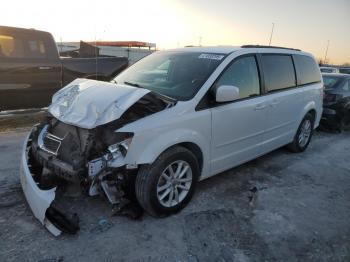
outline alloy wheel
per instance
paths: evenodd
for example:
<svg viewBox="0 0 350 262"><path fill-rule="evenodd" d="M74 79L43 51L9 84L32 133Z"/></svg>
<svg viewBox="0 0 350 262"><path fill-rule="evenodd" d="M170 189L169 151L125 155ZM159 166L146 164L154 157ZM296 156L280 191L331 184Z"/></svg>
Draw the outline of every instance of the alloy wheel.
<svg viewBox="0 0 350 262"><path fill-rule="evenodd" d="M182 160L179 160L172 163L165 168L159 178L157 185L157 197L160 203L165 207L173 207L177 205L183 201L189 192L192 184L192 170L190 165L186 161Z"/></svg>
<svg viewBox="0 0 350 262"><path fill-rule="evenodd" d="M310 120L308 119L307 119L303 122L298 139L299 145L301 147L303 147L308 143L311 136L312 130L312 125Z"/></svg>

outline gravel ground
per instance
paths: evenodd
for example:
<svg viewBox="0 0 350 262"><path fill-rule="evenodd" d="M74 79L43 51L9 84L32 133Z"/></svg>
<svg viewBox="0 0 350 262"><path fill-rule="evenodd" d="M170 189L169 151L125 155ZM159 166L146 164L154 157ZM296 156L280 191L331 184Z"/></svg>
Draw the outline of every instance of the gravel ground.
<svg viewBox="0 0 350 262"><path fill-rule="evenodd" d="M0 133L0 261L161 261L350 261L350 133L336 134L317 132L308 150L301 154L292 154L284 149L280 149L258 159L201 182L191 203L180 213L164 219L156 219L146 215L139 221L130 220L124 217L111 217L110 204L99 198L90 198L82 197L70 199L70 208L79 214L81 230L75 235L63 235L57 238L48 233L33 216L22 194L18 175L21 146L27 130L18 129L7 132Z"/></svg>

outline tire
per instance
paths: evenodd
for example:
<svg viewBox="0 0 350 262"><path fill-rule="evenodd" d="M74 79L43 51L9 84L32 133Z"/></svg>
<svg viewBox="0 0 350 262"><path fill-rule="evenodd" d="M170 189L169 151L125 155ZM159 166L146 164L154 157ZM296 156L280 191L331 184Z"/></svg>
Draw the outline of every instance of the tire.
<svg viewBox="0 0 350 262"><path fill-rule="evenodd" d="M314 116L310 113L308 113L304 118L300 124L297 131L292 143L288 144L287 146L289 150L295 153L299 153L305 151L309 144L311 140L313 134L314 128L314 120L315 122ZM302 133L305 128L308 122L310 130L307 139L305 136L303 137L307 140L301 140Z"/></svg>
<svg viewBox="0 0 350 262"><path fill-rule="evenodd" d="M142 166L139 170L136 178L135 185L136 196L138 201L145 211L151 215L157 217L164 217L178 212L188 204L192 197L200 174L200 170L197 158L192 152L185 148L180 146L176 146L167 150L160 155L153 164ZM186 171L182 176L176 175L178 170L182 171ZM171 169L174 171L171 176ZM186 182L179 182L181 181L188 181ZM191 183L189 181L191 177Z"/></svg>

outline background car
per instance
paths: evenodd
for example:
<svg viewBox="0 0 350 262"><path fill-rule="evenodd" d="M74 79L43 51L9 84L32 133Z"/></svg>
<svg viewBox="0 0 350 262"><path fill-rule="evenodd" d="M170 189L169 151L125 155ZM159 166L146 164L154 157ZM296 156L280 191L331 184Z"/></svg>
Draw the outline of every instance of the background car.
<svg viewBox="0 0 350 262"><path fill-rule="evenodd" d="M342 74L322 74L323 79L325 87L324 106L322 119L321 121L322 125L340 131L350 128L350 75Z"/></svg>
<svg viewBox="0 0 350 262"><path fill-rule="evenodd" d="M343 74L350 74L350 67L341 67L343 68L339 68L339 72Z"/></svg>
<svg viewBox="0 0 350 262"><path fill-rule="evenodd" d="M56 44L52 35L47 32L30 29L0 26L0 111L45 107L49 105L52 95L60 89L77 78L84 78L95 79L103 81L109 81L128 66L128 59L125 57L106 57L80 58L60 57Z"/></svg>
<svg viewBox="0 0 350 262"><path fill-rule="evenodd" d="M323 73L339 73L339 69L335 67L320 67L320 71Z"/></svg>

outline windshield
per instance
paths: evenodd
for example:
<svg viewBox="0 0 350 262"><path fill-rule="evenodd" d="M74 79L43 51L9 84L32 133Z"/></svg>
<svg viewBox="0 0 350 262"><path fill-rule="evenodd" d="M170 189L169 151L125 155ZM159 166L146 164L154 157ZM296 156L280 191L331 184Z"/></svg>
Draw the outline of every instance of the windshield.
<svg viewBox="0 0 350 262"><path fill-rule="evenodd" d="M192 52L163 51L165 52L156 52L144 58L117 76L112 82L119 83L140 87L180 100L188 100L195 96L198 91L211 74L224 58L224 55L220 54L213 54Z"/></svg>
<svg viewBox="0 0 350 262"><path fill-rule="evenodd" d="M325 88L328 89L332 89L337 87L340 82L342 82L342 78L330 76L323 76L323 80Z"/></svg>

